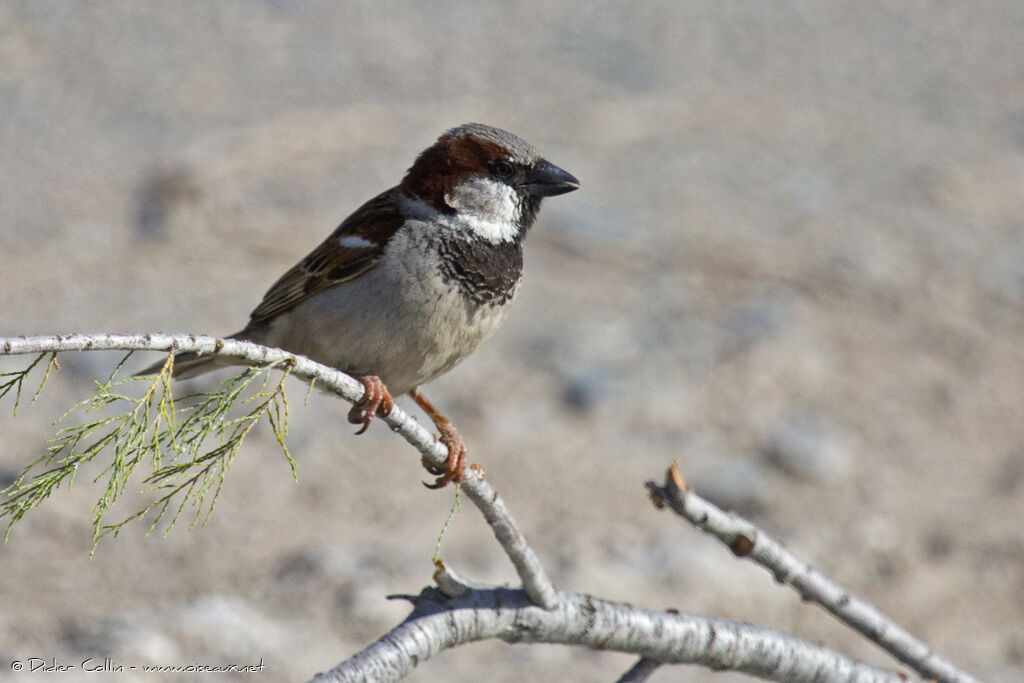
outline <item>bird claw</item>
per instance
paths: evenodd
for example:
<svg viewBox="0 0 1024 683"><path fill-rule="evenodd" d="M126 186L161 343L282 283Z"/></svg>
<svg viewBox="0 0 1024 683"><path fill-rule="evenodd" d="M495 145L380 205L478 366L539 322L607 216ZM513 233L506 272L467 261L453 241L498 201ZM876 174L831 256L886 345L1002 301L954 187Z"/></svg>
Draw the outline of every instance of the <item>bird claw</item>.
<svg viewBox="0 0 1024 683"><path fill-rule="evenodd" d="M357 430L356 435L364 433L376 416L387 417L393 410L394 402L387 388L379 377L370 375L358 378L364 387L364 397L350 409L347 418L351 424L362 424L361 428Z"/></svg>
<svg viewBox="0 0 1024 683"><path fill-rule="evenodd" d="M421 463L425 470L430 474L436 476L442 475L446 471L444 467L435 465L431 462L430 462L425 456L421 458Z"/></svg>
<svg viewBox="0 0 1024 683"><path fill-rule="evenodd" d="M466 468L466 448L461 436L454 426L449 422L436 424L440 432L440 442L447 446L449 454L446 463L440 467L435 466L431 463L424 463L425 468L432 474L439 475L433 484L423 483L428 489L440 489L452 482L458 483L463 478Z"/></svg>

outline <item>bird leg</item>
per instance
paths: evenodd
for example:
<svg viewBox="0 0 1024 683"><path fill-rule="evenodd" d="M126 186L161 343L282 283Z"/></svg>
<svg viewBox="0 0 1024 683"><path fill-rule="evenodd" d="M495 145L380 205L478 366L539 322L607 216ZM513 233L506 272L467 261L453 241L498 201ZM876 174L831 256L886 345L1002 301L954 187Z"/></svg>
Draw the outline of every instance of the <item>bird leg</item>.
<svg viewBox="0 0 1024 683"><path fill-rule="evenodd" d="M425 484L428 488L439 489L451 482L459 482L463 476L466 468L466 448L461 436L453 424L430 403L416 387L408 393L431 419L440 433L440 440L448 449L449 455L444 467L437 467L425 461L424 466L429 472L439 476L433 484Z"/></svg>
<svg viewBox="0 0 1024 683"><path fill-rule="evenodd" d="M394 406L393 400L387 388L378 376L371 375L358 378L364 387L364 397L348 412L348 421L353 424L362 424L362 428L357 431L357 435L364 433L376 416L387 417L391 412Z"/></svg>

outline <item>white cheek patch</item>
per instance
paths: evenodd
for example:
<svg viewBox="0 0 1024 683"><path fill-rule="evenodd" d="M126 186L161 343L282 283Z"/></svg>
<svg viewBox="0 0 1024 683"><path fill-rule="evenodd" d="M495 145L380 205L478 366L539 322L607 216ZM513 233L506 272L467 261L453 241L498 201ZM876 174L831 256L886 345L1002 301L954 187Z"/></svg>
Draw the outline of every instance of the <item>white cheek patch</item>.
<svg viewBox="0 0 1024 683"><path fill-rule="evenodd" d="M479 236L491 242L509 241L514 239L518 233L519 213L519 203L514 189L505 183L496 182L488 178L474 177L460 182L452 191L445 195L445 202L458 212L454 220L462 227L470 229Z"/></svg>
<svg viewBox="0 0 1024 683"><path fill-rule="evenodd" d="M376 244L364 238L353 235L342 235L337 239L339 246L350 249L358 249L373 248L377 246Z"/></svg>

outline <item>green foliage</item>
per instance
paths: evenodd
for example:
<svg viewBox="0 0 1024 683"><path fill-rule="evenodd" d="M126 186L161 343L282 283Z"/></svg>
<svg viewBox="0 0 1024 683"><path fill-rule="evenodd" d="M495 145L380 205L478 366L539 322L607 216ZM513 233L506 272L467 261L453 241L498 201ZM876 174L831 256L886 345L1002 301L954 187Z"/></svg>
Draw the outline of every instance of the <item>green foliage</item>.
<svg viewBox="0 0 1024 683"><path fill-rule="evenodd" d="M24 370L0 373L0 378L4 378L0 383L0 400L11 391L15 391L13 414L17 417L17 412L21 399L21 392L25 380L31 372L44 358L49 357L44 376L32 399L32 404L43 389L52 369L60 370L56 358L57 354L44 352L38 355L34 361Z"/></svg>
<svg viewBox="0 0 1024 683"><path fill-rule="evenodd" d="M288 421L288 406L283 384L291 367L288 361L248 369L224 381L216 391L195 393L175 399L172 393L173 354L155 376L116 378L132 353L125 356L105 382L96 381L96 393L64 414L57 422L65 421L74 414L87 416L78 424L61 428L43 456L28 466L17 480L2 492L0 519L7 518L7 530L64 483L71 487L78 469L109 449L113 459L93 481L105 480L105 488L93 511L94 545L109 533L117 534L127 523L150 516L149 533L166 517L168 532L190 504L193 509L190 529L208 520L226 475L247 434L266 416L295 477L296 465L285 444ZM138 466L148 462L149 472L144 479L144 494L156 493L156 498L142 509L117 522L106 524L104 516L127 487ZM22 385L31 370L49 355L46 376L56 365L56 354L43 353L26 370L0 375L0 398L15 390L15 411L21 396ZM141 397L130 396L125 390L127 386L144 387ZM278 381L271 382L271 370L277 367L285 370ZM228 414L236 403L248 409L240 416Z"/></svg>

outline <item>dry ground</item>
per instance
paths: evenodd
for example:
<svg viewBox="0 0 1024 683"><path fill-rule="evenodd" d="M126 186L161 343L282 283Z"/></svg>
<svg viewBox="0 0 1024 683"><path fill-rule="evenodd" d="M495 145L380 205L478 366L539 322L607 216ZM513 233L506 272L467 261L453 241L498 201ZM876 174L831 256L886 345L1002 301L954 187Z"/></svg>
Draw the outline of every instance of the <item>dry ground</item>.
<svg viewBox="0 0 1024 683"><path fill-rule="evenodd" d="M526 281L513 316L497 337L427 393L453 417L559 585L641 605L732 617L781 628L885 665L892 661L712 542L647 503L642 486L676 457L701 492L752 517L813 563L876 605L955 662L990 682L1024 679L1024 4L1014 0L961 3L717 2L290 3L284 2L81 3L0 1L0 334L140 330L225 334L240 326L267 286L366 198L396 182L414 155L446 127L474 119L517 131L582 180L582 191L548 202L528 243ZM369 644L407 612L385 594L417 591L429 580L432 546L453 498L423 489L417 455L381 426L356 439L339 400L315 394L306 408L293 399L291 448L301 467L296 485L267 428L247 442L208 526L145 538L139 525L106 542L89 561L91 505L100 492L85 477L24 520L0 551L0 680L21 681L7 662L37 656L69 663L107 655L124 664L267 663L264 680L301 680ZM412 680L613 680L633 658L564 647L477 644L422 664ZM34 407L0 417L1 471L8 478L39 453L56 417L111 369L115 355L64 355L61 371ZM445 560L479 581L513 581L513 573L473 509L465 509L445 541ZM693 668L663 668L652 680L740 680Z"/></svg>

